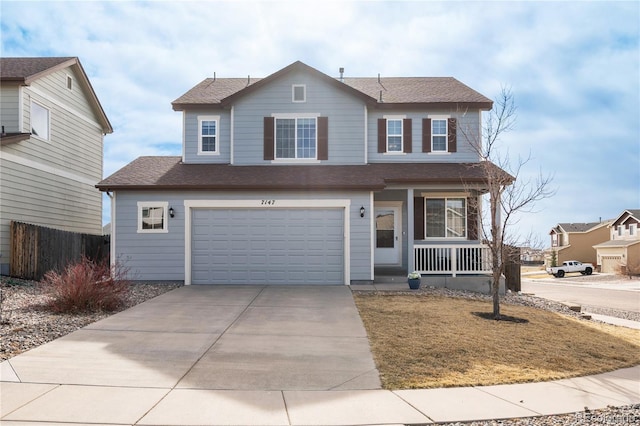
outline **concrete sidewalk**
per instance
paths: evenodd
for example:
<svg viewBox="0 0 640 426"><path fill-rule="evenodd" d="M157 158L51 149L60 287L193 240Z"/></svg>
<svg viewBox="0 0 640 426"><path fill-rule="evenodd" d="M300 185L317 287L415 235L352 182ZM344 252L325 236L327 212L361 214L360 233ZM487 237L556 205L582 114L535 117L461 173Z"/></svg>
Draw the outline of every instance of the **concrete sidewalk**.
<svg viewBox="0 0 640 426"><path fill-rule="evenodd" d="M421 424L433 422L466 421L556 414L640 403L640 366L595 376L541 383L463 388L389 391L381 389L364 330L348 287L262 287L258 286L204 287L191 286L178 289L13 358L0 364L0 419L3 425L64 423L69 424L213 425L310 425Z"/></svg>

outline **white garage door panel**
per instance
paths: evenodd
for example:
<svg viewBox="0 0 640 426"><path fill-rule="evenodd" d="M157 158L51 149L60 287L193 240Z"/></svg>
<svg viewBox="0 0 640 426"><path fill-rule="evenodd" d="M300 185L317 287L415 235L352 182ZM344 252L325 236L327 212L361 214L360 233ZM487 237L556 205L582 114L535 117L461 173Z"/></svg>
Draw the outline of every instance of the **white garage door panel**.
<svg viewBox="0 0 640 426"><path fill-rule="evenodd" d="M318 209L192 209L192 283L197 284L222 284L231 283L256 284L344 284L344 210L339 208Z"/></svg>

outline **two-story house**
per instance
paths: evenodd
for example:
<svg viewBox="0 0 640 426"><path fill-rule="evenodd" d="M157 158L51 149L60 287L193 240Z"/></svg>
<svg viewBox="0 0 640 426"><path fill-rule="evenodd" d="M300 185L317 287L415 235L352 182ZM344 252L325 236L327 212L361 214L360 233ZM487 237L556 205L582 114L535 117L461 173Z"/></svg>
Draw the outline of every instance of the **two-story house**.
<svg viewBox="0 0 640 426"><path fill-rule="evenodd" d="M492 108L491 100L453 78L351 78L331 77L298 61L264 78L207 78L172 103L174 109L183 115L183 149L181 157L140 157L96 185L112 197L112 259L120 259L142 280L184 280L186 284L266 283L283 284L344 284L373 281L376 268L385 267L400 271L417 270L425 274L453 275L486 273L490 269L488 249L480 242L478 200L486 190L486 172L472 143L480 139L482 112Z"/></svg>
<svg viewBox="0 0 640 426"><path fill-rule="evenodd" d="M2 128L0 138L0 274L9 274L10 256L9 225L13 220L69 231L101 235L102 230L102 194L94 188L103 177L103 137L114 131L77 57L38 57L34 58L0 58L0 119Z"/></svg>
<svg viewBox="0 0 640 426"><path fill-rule="evenodd" d="M597 252L597 264L602 272L610 273L627 272L627 267L640 273L640 209L628 209L623 212L609 224L610 239L602 243L592 246Z"/></svg>
<svg viewBox="0 0 640 426"><path fill-rule="evenodd" d="M592 245L608 240L609 235L609 231L607 227L611 221L599 221L601 222L583 223L560 223L551 229L549 234L551 239L551 246L546 255L546 262L550 264L552 257L551 253L555 252L557 264L560 264L565 261L574 260L596 264L596 252Z"/></svg>

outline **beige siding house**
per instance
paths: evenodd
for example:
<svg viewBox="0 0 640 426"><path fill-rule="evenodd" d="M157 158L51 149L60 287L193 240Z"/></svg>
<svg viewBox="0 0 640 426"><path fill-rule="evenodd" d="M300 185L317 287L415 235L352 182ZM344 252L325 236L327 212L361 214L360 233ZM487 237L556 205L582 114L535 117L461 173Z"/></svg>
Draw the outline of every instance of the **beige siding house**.
<svg viewBox="0 0 640 426"><path fill-rule="evenodd" d="M610 239L602 243L593 246L597 253L597 264L600 268L601 272L612 273L623 272L630 268L640 271L640 209L627 209L611 222L608 228L610 235Z"/></svg>
<svg viewBox="0 0 640 426"><path fill-rule="evenodd" d="M103 136L114 131L77 57L48 58L0 58L0 113L2 129L0 140L0 274L8 274L10 261L9 223L13 220L75 232L102 234L102 196L93 186L102 179L103 151Z"/></svg>
<svg viewBox="0 0 640 426"><path fill-rule="evenodd" d="M612 221L601 221L603 222L585 223L560 223L550 230L551 246L547 254L546 262L550 264L551 253L555 251L557 258L557 263L560 264L565 261L574 260L596 264L596 251L593 246L609 239L609 231L608 226Z"/></svg>

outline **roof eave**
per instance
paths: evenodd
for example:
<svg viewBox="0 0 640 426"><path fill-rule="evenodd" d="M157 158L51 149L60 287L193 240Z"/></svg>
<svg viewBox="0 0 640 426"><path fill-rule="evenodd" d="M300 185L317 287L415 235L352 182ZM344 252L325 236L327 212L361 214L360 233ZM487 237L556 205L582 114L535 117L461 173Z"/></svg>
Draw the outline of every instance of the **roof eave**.
<svg viewBox="0 0 640 426"><path fill-rule="evenodd" d="M96 184L95 187L103 192L108 192L120 190L172 190L225 191L264 191L271 190L294 191L306 190L347 191L379 191L384 189L387 185L381 184L373 185L369 184L357 185L352 184L340 185L237 185L230 186L214 185L186 185L182 184L170 185L133 185L111 184Z"/></svg>
<svg viewBox="0 0 640 426"><path fill-rule="evenodd" d="M448 108L446 109L454 108L458 110L470 109L491 110L494 102L417 102L413 103L401 102L383 102L375 101L375 108L382 109L411 109L434 108Z"/></svg>
<svg viewBox="0 0 640 426"><path fill-rule="evenodd" d="M15 133L11 134L5 134L0 136L0 146L8 145L21 142L22 141L29 139L32 135L29 133Z"/></svg>

